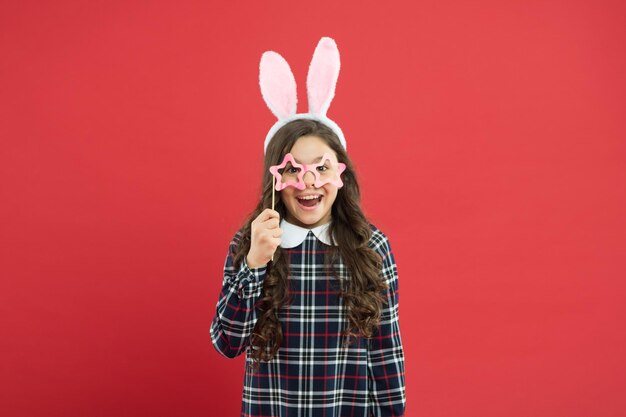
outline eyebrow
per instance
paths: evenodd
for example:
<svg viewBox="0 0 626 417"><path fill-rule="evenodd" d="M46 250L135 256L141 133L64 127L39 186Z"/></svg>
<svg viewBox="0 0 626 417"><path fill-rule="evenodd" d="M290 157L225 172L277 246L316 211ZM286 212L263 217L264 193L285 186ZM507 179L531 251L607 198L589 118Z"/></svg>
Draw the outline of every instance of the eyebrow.
<svg viewBox="0 0 626 417"><path fill-rule="evenodd" d="M318 156L320 157L315 158L311 164L320 162L322 160L323 156ZM302 164L304 164L301 161L294 157L294 159L297 163ZM306 165L305 163L304 165Z"/></svg>

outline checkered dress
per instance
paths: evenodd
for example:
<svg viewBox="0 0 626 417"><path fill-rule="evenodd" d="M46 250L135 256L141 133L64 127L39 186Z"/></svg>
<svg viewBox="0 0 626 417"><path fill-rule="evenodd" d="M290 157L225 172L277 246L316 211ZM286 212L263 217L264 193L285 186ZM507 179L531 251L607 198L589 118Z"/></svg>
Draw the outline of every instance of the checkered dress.
<svg viewBox="0 0 626 417"><path fill-rule="evenodd" d="M372 225L373 233L369 244L383 259L382 276L389 286L384 292L389 305L383 305L381 323L371 339L357 337L349 347L343 347L341 332L348 324L336 277L329 275L324 265L324 256L329 247L319 241L311 231L299 246L283 250L289 265L289 287L290 304L283 307L279 313L284 338L276 356L269 362L261 361L259 369L255 371L246 366L241 417L273 416L341 417L403 416L405 408L404 353L399 329L398 312L399 289L396 265L388 240L384 234ZM212 342L218 352L230 359L248 351L250 335L259 316L258 304L262 297L262 284L266 274L266 267L251 269L244 263L236 270L233 264L233 255L241 235L237 234L231 243L225 264L223 285L210 331ZM335 265L335 270L342 279L348 279L347 267L340 263Z"/></svg>

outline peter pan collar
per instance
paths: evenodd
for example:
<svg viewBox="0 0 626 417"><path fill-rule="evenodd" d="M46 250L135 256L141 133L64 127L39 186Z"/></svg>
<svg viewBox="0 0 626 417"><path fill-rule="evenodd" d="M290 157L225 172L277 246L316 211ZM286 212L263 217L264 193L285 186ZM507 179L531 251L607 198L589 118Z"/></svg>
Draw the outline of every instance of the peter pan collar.
<svg viewBox="0 0 626 417"><path fill-rule="evenodd" d="M291 248L299 246L305 239L310 231L323 243L330 246L332 243L328 230L330 222L311 229L304 228L290 223L283 219L282 218L280 225L281 229L283 230L282 239L280 246L283 248Z"/></svg>

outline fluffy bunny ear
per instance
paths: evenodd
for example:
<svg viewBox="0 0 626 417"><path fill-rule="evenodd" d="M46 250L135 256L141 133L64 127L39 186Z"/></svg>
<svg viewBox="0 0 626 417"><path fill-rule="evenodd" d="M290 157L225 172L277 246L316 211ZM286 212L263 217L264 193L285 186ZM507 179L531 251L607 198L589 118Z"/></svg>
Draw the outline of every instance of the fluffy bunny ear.
<svg viewBox="0 0 626 417"><path fill-rule="evenodd" d="M272 112L279 120L284 119L295 114L297 106L297 93L295 79L291 70L287 62L282 56L275 52L271 51L266 51L261 57L259 78L262 95L269 108Z"/></svg>
<svg viewBox="0 0 626 417"><path fill-rule="evenodd" d="M335 93L335 88L339 73L340 67L340 61L338 48L334 40L328 37L322 37L315 50L309 69L307 79L307 88L309 109L309 113L325 116Z"/></svg>

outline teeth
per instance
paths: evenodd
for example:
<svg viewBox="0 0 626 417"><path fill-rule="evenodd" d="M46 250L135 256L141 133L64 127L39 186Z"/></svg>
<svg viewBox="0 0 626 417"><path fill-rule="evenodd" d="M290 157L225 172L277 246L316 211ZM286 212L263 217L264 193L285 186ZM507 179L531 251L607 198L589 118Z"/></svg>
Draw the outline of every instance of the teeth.
<svg viewBox="0 0 626 417"><path fill-rule="evenodd" d="M321 197L320 195L311 195L309 196L302 196L297 198L299 199L306 200L310 200L317 199Z"/></svg>

